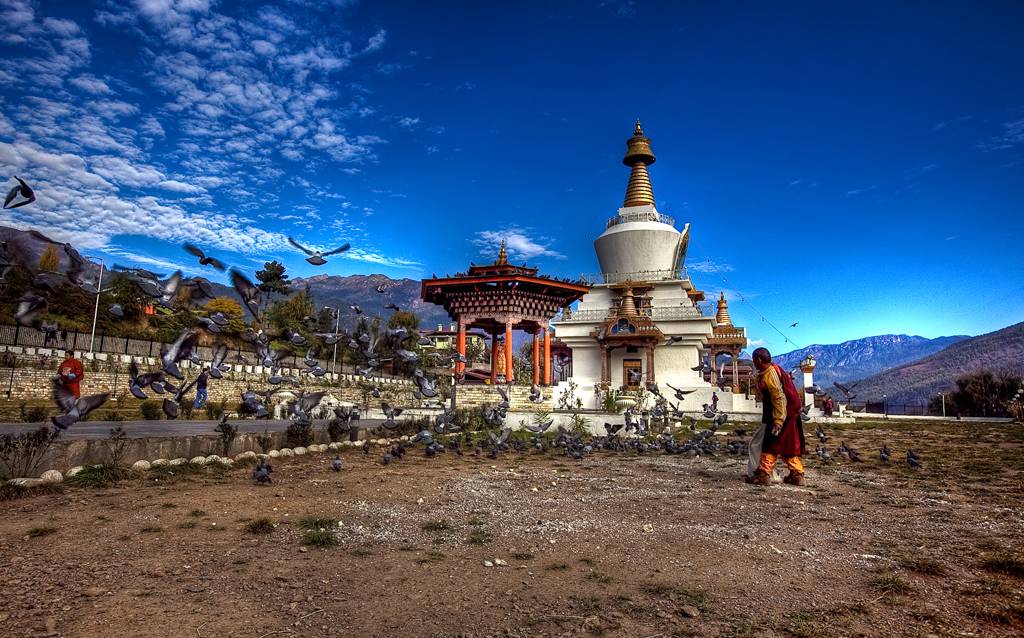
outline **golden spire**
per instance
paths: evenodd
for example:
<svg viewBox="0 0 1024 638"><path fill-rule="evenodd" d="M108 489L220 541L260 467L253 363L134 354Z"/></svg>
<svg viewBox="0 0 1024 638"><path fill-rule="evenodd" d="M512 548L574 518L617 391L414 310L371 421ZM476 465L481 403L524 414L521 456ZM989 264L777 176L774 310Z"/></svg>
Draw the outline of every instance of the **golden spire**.
<svg viewBox="0 0 1024 638"><path fill-rule="evenodd" d="M498 257L495 263L497 265L504 265L508 263L505 242L504 238L501 241Z"/></svg>
<svg viewBox="0 0 1024 638"><path fill-rule="evenodd" d="M727 306L727 302L724 296L724 292L722 292L717 303L717 310L716 321L718 325L727 326L732 325Z"/></svg>
<svg viewBox="0 0 1024 638"><path fill-rule="evenodd" d="M624 207L647 205L655 205L655 200L647 167L655 162L655 157L650 146L650 139L644 136L639 117L635 123L634 135L627 142L627 152L623 160L624 164L632 169L624 200Z"/></svg>

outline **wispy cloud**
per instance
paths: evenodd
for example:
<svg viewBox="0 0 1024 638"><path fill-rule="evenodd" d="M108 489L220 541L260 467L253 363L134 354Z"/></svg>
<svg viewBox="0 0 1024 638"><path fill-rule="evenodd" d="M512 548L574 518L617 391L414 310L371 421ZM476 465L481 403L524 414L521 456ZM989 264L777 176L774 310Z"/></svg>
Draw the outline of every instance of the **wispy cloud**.
<svg viewBox="0 0 1024 638"><path fill-rule="evenodd" d="M734 269L730 264L713 260L709 258L701 260L691 260L687 265L687 271L703 273L715 273L732 272Z"/></svg>
<svg viewBox="0 0 1024 638"><path fill-rule="evenodd" d="M1003 129L1000 133L990 138L979 143L978 147L987 152L1003 150L1013 148L1024 144L1024 118L1007 121L1002 125Z"/></svg>
<svg viewBox="0 0 1024 638"><path fill-rule="evenodd" d="M504 229L479 231L471 242L480 247L480 254L495 256L502 239L506 244L506 250L511 258L528 260L537 257L551 257L557 259L566 259L565 255L551 248L553 240L540 236L533 236L529 234L532 229L513 226Z"/></svg>
<svg viewBox="0 0 1024 638"><path fill-rule="evenodd" d="M872 185L867 187L849 190L844 194L849 197L856 196L872 191L877 189L877 185Z"/></svg>

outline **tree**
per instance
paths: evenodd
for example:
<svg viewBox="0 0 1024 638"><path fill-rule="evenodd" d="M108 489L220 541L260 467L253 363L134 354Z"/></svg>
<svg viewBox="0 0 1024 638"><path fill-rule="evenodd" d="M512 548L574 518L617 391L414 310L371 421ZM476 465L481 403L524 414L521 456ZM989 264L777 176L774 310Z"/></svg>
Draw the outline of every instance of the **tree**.
<svg viewBox="0 0 1024 638"><path fill-rule="evenodd" d="M205 307L208 313L211 315L219 312L229 319L228 326L222 331L227 334L239 334L245 330L246 326L243 318L244 312L240 304L230 297L221 296L213 299L208 302Z"/></svg>
<svg viewBox="0 0 1024 638"><path fill-rule="evenodd" d="M415 313L408 311L395 311L389 318L387 323L388 327L393 329L401 327L407 328L411 335L415 335L419 325L419 318Z"/></svg>
<svg viewBox="0 0 1024 638"><path fill-rule="evenodd" d="M1022 378L1004 373L998 376L988 371L981 371L956 379L957 389L946 397L946 412L962 416L1002 417L1011 416L1010 400L1022 385ZM932 413L941 413L942 396L932 398L929 408Z"/></svg>
<svg viewBox="0 0 1024 638"><path fill-rule="evenodd" d="M265 262L263 269L256 272L256 278L260 283L256 286L265 296L266 304L269 305L271 296L275 294L286 295L291 292L289 285L289 278L285 273L286 270L284 265L274 260L275 261Z"/></svg>
<svg viewBox="0 0 1024 638"><path fill-rule="evenodd" d="M39 261L40 270L44 272L57 272L60 264L60 256L53 244L48 244L47 247L41 255Z"/></svg>
<svg viewBox="0 0 1024 638"><path fill-rule="evenodd" d="M309 289L306 288L286 299L275 302L269 306L265 314L270 325L280 330L287 328L302 333L309 339L311 336L305 326L304 317L316 314Z"/></svg>

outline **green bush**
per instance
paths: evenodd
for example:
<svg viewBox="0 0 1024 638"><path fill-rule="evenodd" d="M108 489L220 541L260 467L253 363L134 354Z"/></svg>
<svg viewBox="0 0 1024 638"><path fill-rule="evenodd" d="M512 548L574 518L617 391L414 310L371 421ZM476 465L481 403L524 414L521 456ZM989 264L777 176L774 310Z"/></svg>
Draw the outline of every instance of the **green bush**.
<svg viewBox="0 0 1024 638"><path fill-rule="evenodd" d="M163 413L161 403L155 400L145 400L140 405L140 409L143 419L148 420L158 420L162 418Z"/></svg>
<svg viewBox="0 0 1024 638"><path fill-rule="evenodd" d="M24 423L39 423L49 421L50 410L44 406L34 406L26 407L22 404L21 416Z"/></svg>
<svg viewBox="0 0 1024 638"><path fill-rule="evenodd" d="M209 401L202 407L208 420L219 420L224 413L226 408L224 401L216 403Z"/></svg>
<svg viewBox="0 0 1024 638"><path fill-rule="evenodd" d="M286 433L287 447L305 447L309 445L313 442L314 435L311 423L306 424L302 424L298 422L293 422L288 427Z"/></svg>
<svg viewBox="0 0 1024 638"><path fill-rule="evenodd" d="M104 464L95 466L89 466L73 476L68 478L65 482L74 487L93 488L108 487L131 476L131 472L127 467L111 464Z"/></svg>

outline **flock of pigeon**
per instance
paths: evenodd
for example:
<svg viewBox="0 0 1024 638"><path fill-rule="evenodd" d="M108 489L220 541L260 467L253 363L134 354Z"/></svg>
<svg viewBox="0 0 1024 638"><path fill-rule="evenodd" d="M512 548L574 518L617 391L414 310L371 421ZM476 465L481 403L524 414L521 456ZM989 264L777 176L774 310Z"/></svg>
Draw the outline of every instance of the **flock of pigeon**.
<svg viewBox="0 0 1024 638"><path fill-rule="evenodd" d="M558 426L553 438L546 437L554 420L524 425L528 437L515 437L505 423L510 406L507 389L495 385L500 401L480 408L488 431L487 438L478 442L455 424L454 400L434 419L433 432L425 427L413 437L386 450L380 461L386 465L402 458L410 448L422 443L425 456L432 457L450 451L461 456L472 445L471 453L495 458L502 452L559 449L567 456L578 460L598 450L691 455L747 454L746 431L734 430L737 439L722 441L714 434L726 423L728 415L707 404L702 407L704 417L711 420L710 427L697 432L697 419L682 412L678 405L693 391L668 386L676 402L663 395L656 383L646 384L655 399L650 410L627 409L623 424L604 423L605 435L590 437ZM240 338L253 346L259 363L271 370L266 390L247 390L241 394L241 413L257 418L269 418L268 403L287 384L295 396L288 406L290 419L309 427L326 393L302 391L300 376L323 377L326 373L315 358L316 349L301 332L285 328L276 332L266 327L260 307L262 292L241 270L230 269L231 284L259 328L248 328ZM189 312L194 324L182 330L174 342L161 348L159 369L141 372L134 359L129 366L129 393L139 400L149 399L149 392L163 397L162 410L169 419L176 419L181 405L199 377L188 380L180 365L185 360L208 369L209 377L219 380L231 367L225 363L228 348L221 335L230 318L217 311L201 317ZM368 380L385 360L380 353L389 353L397 369L409 369L415 399L434 400L439 394L437 382L419 367L420 356L406 345L416 336L405 328L369 329L351 334L318 332L316 318L306 316L304 333L313 334L327 347L342 343L362 362L355 371ZM33 270L32 289L20 297L15 317L19 325L37 328L50 335L60 328L41 319L48 306L47 297L69 284L93 295L103 291L84 279L86 262L71 245L56 242L36 231L29 231L34 238L61 248L70 263L64 273L41 272L29 254L18 254L18 247L2 246L9 263ZM143 268L114 267L154 304L169 308L187 288L192 306L214 297L210 281L203 277L184 278L179 270L168 278ZM65 430L107 401L109 393L76 397L55 379L52 394L62 414L51 418L56 429ZM342 434L358 427L359 411L353 407L335 406L331 425ZM281 375L279 362L292 348L309 346L300 375ZM4 209L32 204L36 195L25 181L17 178L18 184L7 194ZM289 237L289 243L308 255L306 261L316 267L327 263L326 257L348 251L349 243L327 252L310 250ZM225 272L227 265L188 242L183 248L203 266ZM383 429L397 430L403 409L382 401ZM431 352L426 362L435 368L467 362L462 354L446 357ZM215 341L210 361L202 360L197 349L203 334ZM259 483L269 483L272 469L264 459L252 474ZM818 428L817 456L825 462L834 457L823 447L828 437ZM860 460L858 453L843 442L835 454L855 463ZM541 389L531 385L529 400L538 404L545 401ZM672 423L683 423L690 431L684 439L675 437ZM115 303L106 308L113 316L124 317L124 309ZM919 468L920 456L908 449L907 463ZM693 371L710 372L711 364L706 357ZM885 446L879 458L887 463L891 453ZM382 390L374 385L370 395L380 399ZM336 457L331 469L341 471L341 459ZM275 348L273 343L286 342L288 350ZM349 308L358 315L363 310L354 303ZM808 422L808 407L799 416ZM821 393L821 388L810 387L805 391ZM375 290L383 294L387 286L379 285ZM394 304L386 304L386 309L399 310ZM430 342L420 338L420 346ZM369 443L362 450L369 454Z"/></svg>

